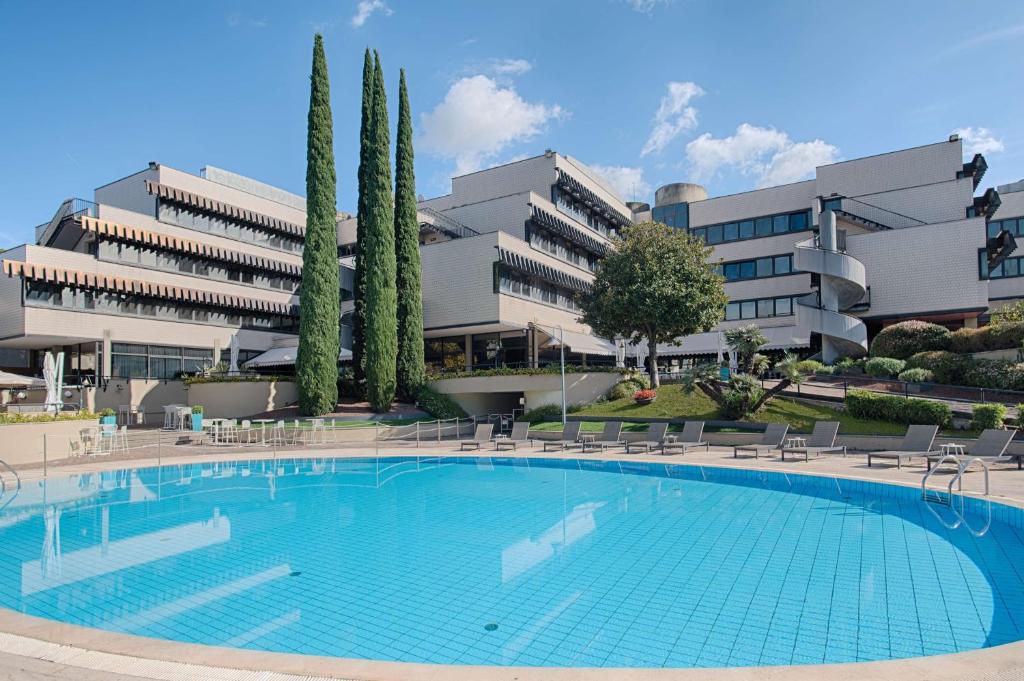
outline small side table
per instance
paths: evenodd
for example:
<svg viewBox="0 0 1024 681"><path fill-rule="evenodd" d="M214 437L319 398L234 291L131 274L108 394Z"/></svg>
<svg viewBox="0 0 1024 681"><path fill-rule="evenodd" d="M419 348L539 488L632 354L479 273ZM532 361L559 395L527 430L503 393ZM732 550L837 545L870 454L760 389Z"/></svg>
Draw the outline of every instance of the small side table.
<svg viewBox="0 0 1024 681"><path fill-rule="evenodd" d="M578 442L583 443L591 443L595 441L596 437L596 433L581 433L578 438Z"/></svg>
<svg viewBox="0 0 1024 681"><path fill-rule="evenodd" d="M806 438L802 437L791 437L786 440L784 447L789 448L806 447Z"/></svg>
<svg viewBox="0 0 1024 681"><path fill-rule="evenodd" d="M940 446L940 451L943 456L948 455L963 456L967 453L964 445L956 443L945 443Z"/></svg>

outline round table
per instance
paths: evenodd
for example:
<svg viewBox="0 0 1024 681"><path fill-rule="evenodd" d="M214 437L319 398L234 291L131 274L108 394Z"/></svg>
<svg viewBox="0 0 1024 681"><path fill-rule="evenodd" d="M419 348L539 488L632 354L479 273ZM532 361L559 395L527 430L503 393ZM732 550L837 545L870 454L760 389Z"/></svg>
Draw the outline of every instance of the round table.
<svg viewBox="0 0 1024 681"><path fill-rule="evenodd" d="M267 446L266 431L267 424L271 424L276 423L277 419L252 419L250 423L259 424L261 429L260 444Z"/></svg>

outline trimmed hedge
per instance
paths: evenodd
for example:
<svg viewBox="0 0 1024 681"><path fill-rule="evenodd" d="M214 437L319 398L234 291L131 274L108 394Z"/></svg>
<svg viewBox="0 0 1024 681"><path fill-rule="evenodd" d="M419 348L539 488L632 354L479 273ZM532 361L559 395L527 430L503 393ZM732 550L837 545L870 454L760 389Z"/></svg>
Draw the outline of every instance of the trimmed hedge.
<svg viewBox="0 0 1024 681"><path fill-rule="evenodd" d="M985 326L977 329L964 328L951 333L951 340L948 350L959 353L972 353L1008 349L1020 348L1024 340L1024 322L1008 322L1002 324Z"/></svg>
<svg viewBox="0 0 1024 681"><path fill-rule="evenodd" d="M914 383L929 383L934 381L934 376L931 370L919 368L914 368L912 369L907 369L899 373L898 379L902 381Z"/></svg>
<svg viewBox="0 0 1024 681"><path fill-rule="evenodd" d="M949 406L943 403L927 400L874 393L862 390L851 390L844 399L848 413L859 418L872 419L909 424L927 424L948 427L952 422L952 412Z"/></svg>
<svg viewBox="0 0 1024 681"><path fill-rule="evenodd" d="M60 412L56 414L46 413L32 413L4 412L0 413L0 425L8 425L32 423L48 423L58 421L96 421L100 415L114 416L113 410L106 414L106 409L98 414L85 410L74 412Z"/></svg>
<svg viewBox="0 0 1024 681"><path fill-rule="evenodd" d="M907 369L925 369L931 371L936 382L940 383L964 385L964 377L973 361L970 357L946 351L931 351L918 353L908 358L905 365Z"/></svg>
<svg viewBox="0 0 1024 681"><path fill-rule="evenodd" d="M1007 410L1003 404L989 403L982 403L974 405L972 410L973 416L971 423L972 429L979 430L998 428L1003 428Z"/></svg>
<svg viewBox="0 0 1024 681"><path fill-rule="evenodd" d="M561 418L562 412L561 406L556 404L546 404L525 413L519 418L532 424L543 422L549 418ZM580 407L577 405L567 405L566 410L567 414L579 411Z"/></svg>
<svg viewBox="0 0 1024 681"><path fill-rule="evenodd" d="M440 393L425 385L420 387L416 395L418 406L435 418L440 419L465 418L467 414L452 398L445 394Z"/></svg>
<svg viewBox="0 0 1024 681"><path fill-rule="evenodd" d="M866 373L874 377L887 378L898 375L905 368L905 361L889 357L873 357L866 361L864 366Z"/></svg>
<svg viewBox="0 0 1024 681"><path fill-rule="evenodd" d="M875 336L870 347L870 354L874 357L890 357L900 359L906 359L915 354L922 352L948 350L951 342L951 332L943 326L917 320L911 320L886 327Z"/></svg>

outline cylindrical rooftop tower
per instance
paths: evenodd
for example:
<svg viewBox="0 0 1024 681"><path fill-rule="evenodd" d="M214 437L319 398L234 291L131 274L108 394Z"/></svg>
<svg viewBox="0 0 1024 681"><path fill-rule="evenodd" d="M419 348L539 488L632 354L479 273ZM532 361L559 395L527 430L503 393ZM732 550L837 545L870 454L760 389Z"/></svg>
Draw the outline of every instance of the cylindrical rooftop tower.
<svg viewBox="0 0 1024 681"><path fill-rule="evenodd" d="M701 185L690 183L673 183L662 186L655 191L655 206L660 206L681 203L688 203L706 200L708 196L706 189Z"/></svg>

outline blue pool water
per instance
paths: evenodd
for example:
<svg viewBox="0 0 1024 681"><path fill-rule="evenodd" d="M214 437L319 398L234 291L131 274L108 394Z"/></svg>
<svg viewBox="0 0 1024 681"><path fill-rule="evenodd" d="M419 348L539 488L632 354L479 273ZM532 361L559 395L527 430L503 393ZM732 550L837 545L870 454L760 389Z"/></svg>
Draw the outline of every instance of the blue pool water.
<svg viewBox="0 0 1024 681"><path fill-rule="evenodd" d="M962 520L948 507L922 502L914 489L798 476L685 466L466 457L434 461L407 458L211 463L64 477L26 486L0 513L0 606L46 618L142 636L260 650L400 661L500 665L692 667L820 663L909 657L974 649L1024 639L1024 522L1018 509L971 500Z"/></svg>

